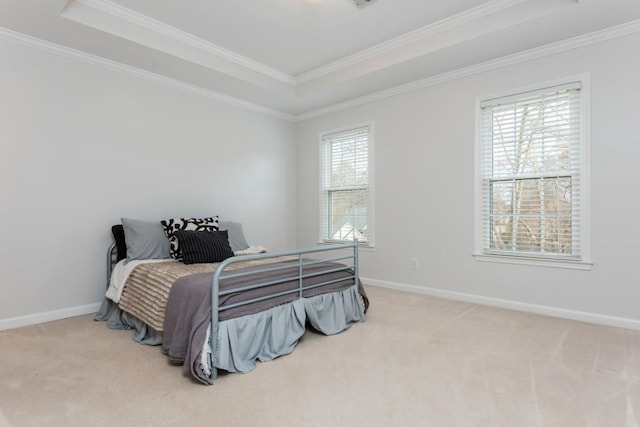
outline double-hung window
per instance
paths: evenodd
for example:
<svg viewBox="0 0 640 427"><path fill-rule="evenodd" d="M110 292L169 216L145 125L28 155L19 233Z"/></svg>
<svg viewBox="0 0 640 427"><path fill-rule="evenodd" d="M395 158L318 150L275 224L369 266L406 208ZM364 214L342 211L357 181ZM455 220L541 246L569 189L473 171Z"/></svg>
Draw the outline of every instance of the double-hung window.
<svg viewBox="0 0 640 427"><path fill-rule="evenodd" d="M372 124L335 132L321 134L321 212L320 217L321 241L328 242L351 240L357 239L358 242L369 246L373 246L373 215L372 168L373 164L372 139Z"/></svg>
<svg viewBox="0 0 640 427"><path fill-rule="evenodd" d="M586 268L589 263L587 185L588 177L586 115L583 79L522 93L479 101L479 132L476 151L477 170L476 229L476 255L483 260L497 260L579 268Z"/></svg>

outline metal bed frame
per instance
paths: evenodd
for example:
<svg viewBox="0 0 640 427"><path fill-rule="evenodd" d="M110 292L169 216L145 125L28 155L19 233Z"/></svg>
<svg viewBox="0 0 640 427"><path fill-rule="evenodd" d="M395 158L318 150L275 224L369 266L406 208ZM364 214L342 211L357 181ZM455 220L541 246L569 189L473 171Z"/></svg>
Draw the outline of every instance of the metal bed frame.
<svg viewBox="0 0 640 427"><path fill-rule="evenodd" d="M219 313L225 310L297 292L299 300L303 298L303 291L346 280L354 280L354 285L358 285L359 269L358 240L354 241L330 245L323 245L318 247L271 253L265 253L230 257L223 261L214 272L211 289L211 319L209 344L212 350L209 360L211 370L210 379L215 380L218 376L218 370L214 365L218 352ZM235 270L223 272L229 265L240 262L280 257L297 257L297 274L293 276L220 292L220 283L221 279L254 275L292 268L291 264L275 266L268 264L250 271ZM234 293L270 286L293 281L299 282L297 288L268 295L241 302L219 306L219 297ZM304 285L304 279L340 271L352 271L349 276L337 279L324 281L310 285ZM111 244L107 252L107 288L115 264L117 260L117 251L116 244ZM319 264L325 262L335 262L342 261L339 265L312 273L304 273L304 267ZM322 254L332 252L327 258L304 258L310 256ZM346 250L348 254L335 255ZM352 262L343 263L348 260Z"/></svg>
<svg viewBox="0 0 640 427"><path fill-rule="evenodd" d="M106 263L107 281L106 286L109 287L109 282L113 271L113 267L117 261L117 248L114 242L109 247L107 251L106 257Z"/></svg>
<svg viewBox="0 0 640 427"><path fill-rule="evenodd" d="M214 365L218 352L218 345L219 313L225 310L281 296L293 293L298 293L298 299L303 299L303 291L346 280L353 279L355 286L358 282L358 240L351 242L289 251L241 256L234 256L223 261L214 273L212 285L211 300L211 319L209 344L212 350L209 360L211 370L210 379L215 380L218 375L217 369ZM297 262L298 270L295 276L280 279L220 292L220 279L240 277L281 270L290 269L292 265L280 266L266 265L248 272L239 271L223 272L230 264L246 261L272 258L284 256L297 256ZM297 289L288 290L241 302L219 306L219 297L235 293L292 281L298 281ZM303 285L304 279L340 271L351 271L352 275L337 279L324 281L311 285ZM351 263L312 273L304 273L304 267L332 261L343 261L351 259ZM334 256L327 258L303 258L303 255L309 256L315 254L342 251L352 249L351 254Z"/></svg>

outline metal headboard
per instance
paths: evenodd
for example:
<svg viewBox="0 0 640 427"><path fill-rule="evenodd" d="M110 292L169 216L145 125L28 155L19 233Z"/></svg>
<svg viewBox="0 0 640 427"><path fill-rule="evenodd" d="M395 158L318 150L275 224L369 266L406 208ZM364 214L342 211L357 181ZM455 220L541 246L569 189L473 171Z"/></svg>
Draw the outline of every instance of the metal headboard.
<svg viewBox="0 0 640 427"><path fill-rule="evenodd" d="M107 251L107 257L106 261L107 265L107 275L106 286L108 287L110 282L110 278L114 267L117 262L117 249L115 243L110 245Z"/></svg>

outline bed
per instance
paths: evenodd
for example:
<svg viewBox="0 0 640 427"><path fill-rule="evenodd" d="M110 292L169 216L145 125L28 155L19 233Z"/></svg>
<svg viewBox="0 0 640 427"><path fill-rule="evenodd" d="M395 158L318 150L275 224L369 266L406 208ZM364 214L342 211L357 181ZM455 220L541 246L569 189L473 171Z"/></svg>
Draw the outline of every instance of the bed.
<svg viewBox="0 0 640 427"><path fill-rule="evenodd" d="M192 226L188 233L179 231L175 243L169 234L159 234L157 222L137 222L137 227L131 228L132 220L123 218L123 223L111 227L115 242L107 250L108 289L96 320L104 320L112 329L134 329L134 339L142 344L159 345L172 363L182 364L184 371L203 384L213 384L220 370L245 373L254 369L257 361L267 361L292 352L307 328L326 335L337 334L364 320L369 301L358 275L358 241L273 253L265 252L265 248L247 245L240 223L221 223L229 229L222 230L216 217L209 217L216 226ZM220 241L225 249L215 248L216 256L202 255L204 238ZM171 251L180 242L180 258L166 257L167 238ZM183 218L168 224L174 231L187 229ZM144 250L130 244L127 238L144 242ZM195 253L187 237L197 239ZM226 254L220 260L216 251ZM157 242L164 247L157 252Z"/></svg>

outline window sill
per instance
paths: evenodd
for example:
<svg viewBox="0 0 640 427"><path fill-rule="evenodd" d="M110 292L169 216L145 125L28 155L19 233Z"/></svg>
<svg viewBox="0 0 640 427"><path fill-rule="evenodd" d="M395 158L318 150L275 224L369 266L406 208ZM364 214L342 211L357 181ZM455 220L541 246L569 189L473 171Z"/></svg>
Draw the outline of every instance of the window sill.
<svg viewBox="0 0 640 427"><path fill-rule="evenodd" d="M535 266L557 268L581 270L591 270L593 265L592 262L579 261L537 257L516 256L480 253L474 253L473 256L476 261L485 262L491 262L513 264Z"/></svg>
<svg viewBox="0 0 640 427"><path fill-rule="evenodd" d="M372 252L374 251L375 245L374 245L370 243L358 243L358 247L359 251ZM320 245L332 245L344 243L346 242L342 241L326 241L322 240L317 242Z"/></svg>

